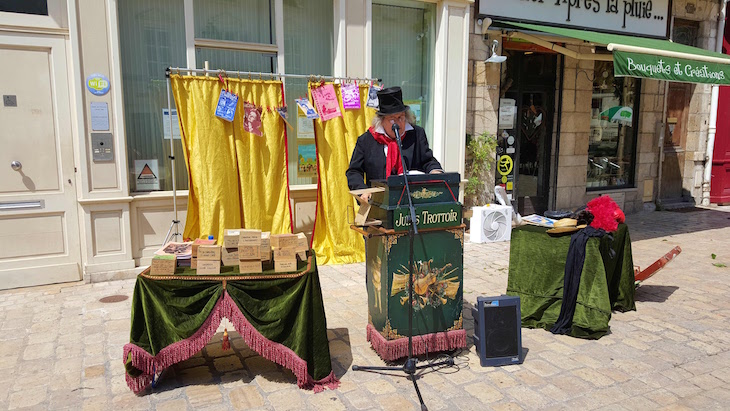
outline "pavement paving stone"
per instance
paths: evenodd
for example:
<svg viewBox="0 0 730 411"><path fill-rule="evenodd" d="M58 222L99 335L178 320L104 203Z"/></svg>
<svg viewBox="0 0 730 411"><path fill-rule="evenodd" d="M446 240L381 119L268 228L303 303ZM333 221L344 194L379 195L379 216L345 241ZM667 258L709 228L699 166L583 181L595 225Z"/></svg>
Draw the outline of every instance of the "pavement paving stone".
<svg viewBox="0 0 730 411"><path fill-rule="evenodd" d="M554 335L542 329L522 329L522 342L527 353L524 364L505 367L481 367L470 338L474 327L469 309L478 295L500 295L506 290L510 243L473 244L466 241L464 251L464 327L469 333L467 350L455 353L458 370L423 370L417 383L430 410L551 410L578 409L585 410L726 409L730 401L730 305L730 268L712 266L714 262L730 265L730 207L708 207L685 212L654 212L629 215L634 264L645 268L677 244L684 250L678 257L636 290L637 312L613 313L610 333L596 341ZM391 375L351 371L351 365L384 365L365 338L367 311L363 263L319 268L334 370L341 381L340 389L317 394L297 388L294 374L250 350L227 320L201 353L164 371L155 389L136 396L127 388L120 354L129 337L129 322L134 279L91 284L75 283L0 291L0 370L5 377L0 382L0 409L39 409L108 410L112 409L201 410L419 410L413 384L397 371ZM121 302L108 304L98 300L111 294L131 297ZM222 330L227 327L232 350L221 350Z"/></svg>

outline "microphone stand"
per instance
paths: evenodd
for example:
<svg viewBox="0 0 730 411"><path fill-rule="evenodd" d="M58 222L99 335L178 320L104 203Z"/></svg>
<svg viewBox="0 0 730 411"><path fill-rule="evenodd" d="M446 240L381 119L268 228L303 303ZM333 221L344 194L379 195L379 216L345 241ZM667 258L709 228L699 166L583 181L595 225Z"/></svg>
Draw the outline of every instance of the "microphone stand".
<svg viewBox="0 0 730 411"><path fill-rule="evenodd" d="M403 171L405 186L410 214L410 220L411 226L409 230L409 286L408 305L409 309L408 322L408 356L403 366L399 367L395 366L391 367L365 366L352 365L352 371L365 371L378 370L382 371L397 370L401 370L408 375L413 384L419 400L422 411L428 411L423 399L417 383L417 378L415 374L417 370L430 367L436 367L444 365L453 366L454 362L453 358L422 365L417 365L418 360L413 356L413 327L412 323L413 317L414 249L414 238L418 233L415 209L412 202L411 194L408 182L408 171L403 153L403 147L397 124L393 124L392 129L395 135L399 149Z"/></svg>

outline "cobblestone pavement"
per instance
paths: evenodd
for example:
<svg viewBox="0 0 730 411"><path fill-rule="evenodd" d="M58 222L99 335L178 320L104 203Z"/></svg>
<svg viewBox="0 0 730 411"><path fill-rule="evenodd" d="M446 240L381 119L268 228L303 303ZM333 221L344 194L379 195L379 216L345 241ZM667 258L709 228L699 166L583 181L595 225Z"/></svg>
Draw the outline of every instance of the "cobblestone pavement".
<svg viewBox="0 0 730 411"><path fill-rule="evenodd" d="M683 253L637 290L637 312L613 313L611 333L596 342L555 335L543 330L522 329L523 346L529 350L523 365L481 368L473 346L457 356L458 371L425 372L418 382L430 410L608 409L616 410L679 409L729 409L730 403L730 266L730 239L730 207L717 207L686 212L654 212L628 216L635 264L645 267L677 245L682 246ZM156 389L137 397L126 386L121 356L129 334L130 299L116 303L100 303L102 297L121 294L131 296L135 281L127 280L93 284L65 284L0 292L0 410L21 408L89 410L144 409L167 410L203 409L330 410L346 409L361 410L380 409L400 411L419 409L413 385L399 373L394 376L349 371L352 364L383 365L365 339L367 311L363 264L320 267L333 366L342 383L340 389L317 394L298 389L293 374L251 352L233 332L232 350L222 351L220 332L200 354L165 371ZM465 245L464 304L474 303L477 296L502 294L506 289L509 243ZM471 336L473 324L467 317L465 324Z"/></svg>

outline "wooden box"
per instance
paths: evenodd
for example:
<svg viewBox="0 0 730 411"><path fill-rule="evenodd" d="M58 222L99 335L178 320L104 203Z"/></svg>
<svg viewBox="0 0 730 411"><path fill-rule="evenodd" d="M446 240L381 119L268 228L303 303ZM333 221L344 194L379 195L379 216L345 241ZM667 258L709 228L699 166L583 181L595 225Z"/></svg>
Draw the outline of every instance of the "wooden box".
<svg viewBox="0 0 730 411"><path fill-rule="evenodd" d="M239 258L238 247L232 248L221 248L221 260L223 266L235 266L239 264Z"/></svg>
<svg viewBox="0 0 730 411"><path fill-rule="evenodd" d="M221 257L221 247L217 245L200 245L198 248L197 256L198 260L199 265L202 260L212 261L220 261Z"/></svg>
<svg viewBox="0 0 730 411"><path fill-rule="evenodd" d="M220 274L221 262L220 260L204 260L200 259L197 263L197 275L216 275Z"/></svg>
<svg viewBox="0 0 730 411"><path fill-rule="evenodd" d="M172 255L157 255L159 256L154 256L151 262L150 271L150 275L171 275L175 274L176 264L176 256Z"/></svg>
<svg viewBox="0 0 730 411"><path fill-rule="evenodd" d="M241 274L256 273L262 273L262 260L243 260L239 262L239 271Z"/></svg>

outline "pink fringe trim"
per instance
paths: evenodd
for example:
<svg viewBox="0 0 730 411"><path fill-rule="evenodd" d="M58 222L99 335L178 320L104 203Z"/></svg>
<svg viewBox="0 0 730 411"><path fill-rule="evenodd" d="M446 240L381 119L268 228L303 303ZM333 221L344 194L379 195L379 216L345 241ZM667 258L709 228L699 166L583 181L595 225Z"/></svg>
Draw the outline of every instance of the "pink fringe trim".
<svg viewBox="0 0 730 411"><path fill-rule="evenodd" d="M195 334L188 338L177 342L166 347L153 357L141 348L131 343L125 344L123 352L124 363L131 353L132 365L143 372L137 377L126 376L126 380L129 387L133 392L138 393L148 387L152 383L154 373L158 374L167 367L190 358L205 347L215 333L223 318L228 318L242 337L245 343L253 350L263 357L280 365L292 371L296 377L298 386L304 389L311 389L316 393L322 391L326 388L335 389L341 384L332 371L327 377L316 381L309 375L307 363L286 346L270 341L262 335L250 324L226 291L216 304L209 316Z"/></svg>
<svg viewBox="0 0 730 411"><path fill-rule="evenodd" d="M466 330L462 329L415 336L413 338L413 351L414 355L419 355L434 352L451 350L466 347ZM369 323L366 332L367 336L367 340L371 342L372 347L381 358L386 361L393 361L408 355L408 338L404 337L393 340L387 340Z"/></svg>

